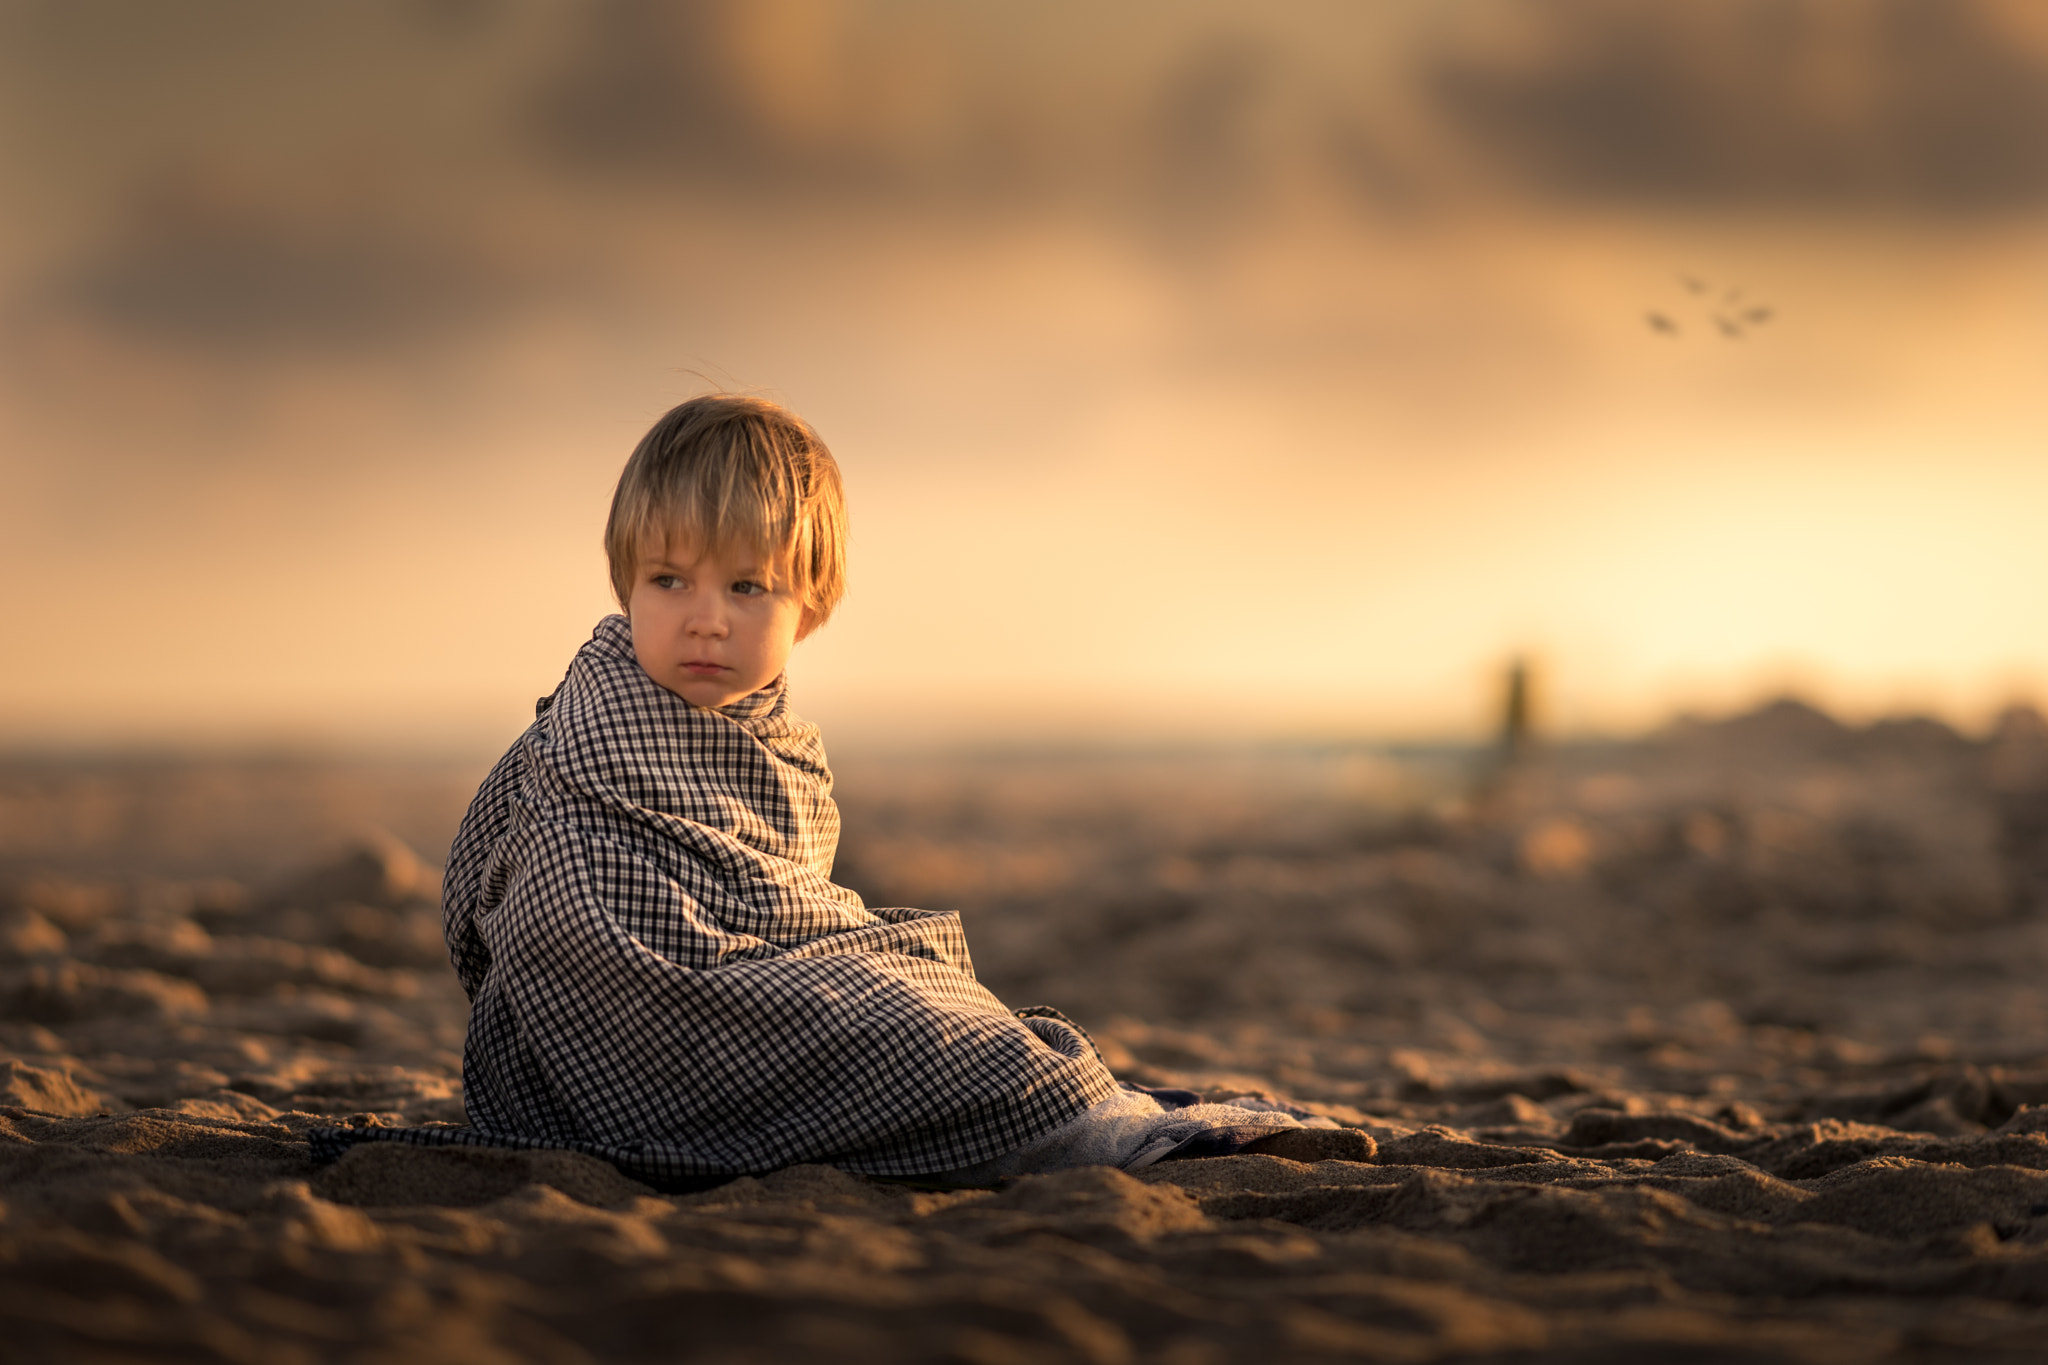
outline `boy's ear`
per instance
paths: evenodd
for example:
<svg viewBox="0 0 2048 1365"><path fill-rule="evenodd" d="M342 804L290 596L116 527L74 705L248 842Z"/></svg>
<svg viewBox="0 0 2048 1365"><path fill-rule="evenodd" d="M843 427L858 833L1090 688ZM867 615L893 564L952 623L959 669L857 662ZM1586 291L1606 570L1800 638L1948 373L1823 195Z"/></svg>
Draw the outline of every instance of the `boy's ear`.
<svg viewBox="0 0 2048 1365"><path fill-rule="evenodd" d="M818 615L813 607L806 605L803 609L795 639L800 642L806 638L816 627L818 623Z"/></svg>

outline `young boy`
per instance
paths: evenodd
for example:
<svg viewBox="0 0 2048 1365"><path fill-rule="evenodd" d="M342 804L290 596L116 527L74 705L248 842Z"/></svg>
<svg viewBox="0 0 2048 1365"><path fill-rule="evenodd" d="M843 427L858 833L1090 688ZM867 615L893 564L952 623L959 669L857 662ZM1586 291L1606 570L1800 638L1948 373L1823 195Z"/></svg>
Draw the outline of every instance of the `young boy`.
<svg viewBox="0 0 2048 1365"><path fill-rule="evenodd" d="M1081 1031L1050 1010L1014 1015L976 981L958 917L950 912L872 908L829 879L839 825L819 732L789 710L784 667L796 643L828 620L844 589L845 512L837 465L810 427L778 406L752 397L709 396L682 403L654 425L626 463L604 535L620 616L607 617L472 802L445 869L444 922L453 960L473 1003L463 1074L470 1126L431 1140L569 1146L607 1157L639 1177L670 1186L818 1160L865 1173L977 1178L1097 1161L1133 1167L1172 1151L1238 1150L1301 1123L1295 1113L1198 1105L1170 1111L1151 1095L1119 1087Z"/></svg>

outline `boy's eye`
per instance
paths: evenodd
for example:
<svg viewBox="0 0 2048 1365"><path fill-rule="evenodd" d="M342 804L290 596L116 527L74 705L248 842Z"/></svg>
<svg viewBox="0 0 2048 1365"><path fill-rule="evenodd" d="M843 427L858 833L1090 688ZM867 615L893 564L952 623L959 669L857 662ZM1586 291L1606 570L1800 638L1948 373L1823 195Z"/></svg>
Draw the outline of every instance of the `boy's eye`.
<svg viewBox="0 0 2048 1365"><path fill-rule="evenodd" d="M740 580L733 584L732 589L736 594L744 596L756 595L766 591L765 587L759 583L751 580Z"/></svg>
<svg viewBox="0 0 2048 1365"><path fill-rule="evenodd" d="M664 590L672 589L679 581L676 575L662 574L654 577L651 581L655 586Z"/></svg>

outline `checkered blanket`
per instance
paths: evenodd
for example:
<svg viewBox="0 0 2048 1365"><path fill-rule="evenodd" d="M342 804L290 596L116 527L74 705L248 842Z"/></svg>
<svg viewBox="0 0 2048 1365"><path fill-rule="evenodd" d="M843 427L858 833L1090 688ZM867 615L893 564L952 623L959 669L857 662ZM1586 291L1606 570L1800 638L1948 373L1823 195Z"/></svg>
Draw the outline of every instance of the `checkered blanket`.
<svg viewBox="0 0 2048 1365"><path fill-rule="evenodd" d="M607 617L575 658L562 685L477 792L450 853L442 905L452 959L473 1004L464 1065L469 1141L584 1149L660 1184L821 1161L872 1174L918 1174L968 1168L1041 1139L1117 1089L1083 1033L1048 1010L1015 1016L975 980L960 921L952 912L872 908L829 879L839 824L818 729L789 712L783 682L717 711L692 707L654 684L636 664L626 618Z"/></svg>

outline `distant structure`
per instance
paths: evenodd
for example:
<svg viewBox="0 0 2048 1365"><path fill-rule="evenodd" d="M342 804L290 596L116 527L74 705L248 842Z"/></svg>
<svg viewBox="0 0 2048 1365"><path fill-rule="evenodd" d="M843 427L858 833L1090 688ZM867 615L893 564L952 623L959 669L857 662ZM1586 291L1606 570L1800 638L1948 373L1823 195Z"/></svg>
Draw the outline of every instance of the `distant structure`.
<svg viewBox="0 0 2048 1365"><path fill-rule="evenodd" d="M1511 659L1504 677L1497 739L1490 750L1480 750L1472 770L1469 797L1473 814L1486 823L1513 822L1526 800L1535 768L1531 761L1536 753L1534 681L1532 667L1525 657Z"/></svg>
<svg viewBox="0 0 2048 1365"><path fill-rule="evenodd" d="M2032 706L2018 705L2003 713L1987 747L1987 772L1998 821L1998 847L2006 865L2014 911L2023 915L2048 915L2048 721Z"/></svg>
<svg viewBox="0 0 2048 1365"><path fill-rule="evenodd" d="M1511 766L1526 758L1534 745L1532 687L1531 669L1526 659L1518 657L1510 663L1507 674L1498 747L1499 759L1503 766Z"/></svg>

